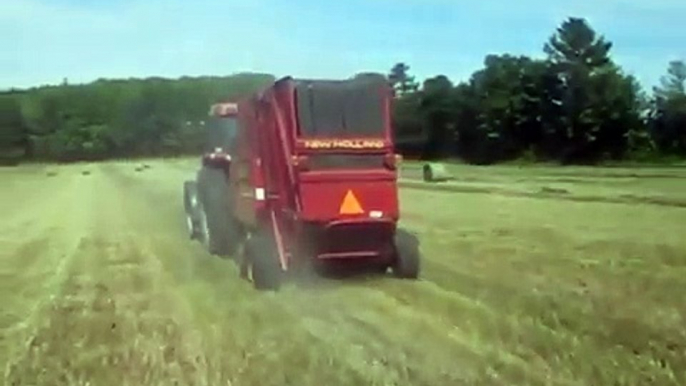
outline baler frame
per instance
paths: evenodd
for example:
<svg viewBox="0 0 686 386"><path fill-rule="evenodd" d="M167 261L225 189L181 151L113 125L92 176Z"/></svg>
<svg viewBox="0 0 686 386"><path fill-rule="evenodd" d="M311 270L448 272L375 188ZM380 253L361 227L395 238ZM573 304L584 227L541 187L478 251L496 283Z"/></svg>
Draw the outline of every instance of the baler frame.
<svg viewBox="0 0 686 386"><path fill-rule="evenodd" d="M392 96L390 88L382 76L376 77L343 81L299 81L289 77L281 79L259 93L239 102L237 112L238 127L236 152L230 155L230 162L224 173L228 186L226 199L230 207L233 251L243 244L243 253L236 253L244 278L251 272L254 285L260 289L277 289L284 272L311 262L365 262L384 271L391 266L398 277L417 278L419 273L419 243L414 235L397 228L399 217L397 189L397 157L394 152L390 114ZM347 87L357 93L365 87L381 105L376 107L363 105L356 110L378 108L383 125L370 135L339 133L333 136L306 136L301 131L302 115L296 97L302 97L302 92L317 87L343 93ZM311 159L322 160L327 158L340 159L356 157L369 164L365 167L312 170ZM336 195L344 197L338 210L333 200ZM360 197L373 209L362 208Z"/></svg>

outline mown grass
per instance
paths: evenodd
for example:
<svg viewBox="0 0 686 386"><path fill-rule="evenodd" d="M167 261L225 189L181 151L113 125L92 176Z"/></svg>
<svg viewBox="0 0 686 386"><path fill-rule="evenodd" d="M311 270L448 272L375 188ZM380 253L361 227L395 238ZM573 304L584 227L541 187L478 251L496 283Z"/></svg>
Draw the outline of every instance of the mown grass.
<svg viewBox="0 0 686 386"><path fill-rule="evenodd" d="M411 162L404 165L401 176L408 181L407 186L439 190L473 193L489 193L513 196L540 198L555 198L573 201L648 204L667 206L686 207L686 168L678 167L644 168L605 168L544 166L538 165L523 167L506 165L485 167L451 164L446 165L452 176L451 182L430 185L416 184L415 180L421 179L420 163Z"/></svg>
<svg viewBox="0 0 686 386"><path fill-rule="evenodd" d="M639 201L623 204L621 194L665 191L683 184L679 177L639 177L619 188L610 182L598 184L604 191L584 202L571 201L566 197L503 194L518 190L518 181L567 174L583 180L580 170L454 167L453 171L473 176L477 180L489 180L488 189L473 193L430 192L428 185L421 190L406 190L402 196L408 225L420 233L427 256L425 277L440 287L470 299L474 303L451 311L458 327L466 334L490 349L491 362L482 362L487 374L495 374L517 384L640 385L686 385L686 258L686 210L673 206L661 206ZM608 174L609 170L595 170L588 179ZM568 196L574 197L580 189L572 183ZM683 199L686 192L673 189L674 198ZM452 183L458 192L463 181Z"/></svg>
<svg viewBox="0 0 686 386"><path fill-rule="evenodd" d="M56 178L48 178L43 169L11 169L13 183L1 186L7 220L0 224L0 270L5 285L0 285L0 350L0 366L7 384L58 385L150 385L155 384L210 385L685 385L686 375L686 209L642 200L622 201L622 195L684 199L678 170L666 169L639 176L633 170L569 168L454 167L462 179L446 184L401 188L402 225L419 234L424 255L422 279L415 282L370 276L343 280L312 279L288 284L277 294L257 294L249 284L238 279L234 263L207 255L185 237L180 193L182 179L191 178L198 160L150 161L151 169L136 173L141 161L90 166L92 177L81 177L82 165L60 167Z"/></svg>

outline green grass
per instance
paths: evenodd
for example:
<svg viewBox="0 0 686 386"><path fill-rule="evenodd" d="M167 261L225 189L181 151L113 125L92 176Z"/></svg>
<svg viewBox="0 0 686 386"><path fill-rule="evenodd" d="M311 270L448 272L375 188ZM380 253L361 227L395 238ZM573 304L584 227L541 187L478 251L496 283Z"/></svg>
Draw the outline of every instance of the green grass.
<svg viewBox="0 0 686 386"><path fill-rule="evenodd" d="M512 168L506 167L484 168L453 166L452 171L461 177L449 189L457 191L481 182L484 189L475 193L431 193L437 186L419 183L423 190L406 190L402 195L408 226L419 231L427 257L425 275L439 287L469 299L462 307L451 311L461 330L492 356L491 363L482 364L514 383L542 384L548 376L557 384L605 385L614 384L633 384L679 385L686 383L686 250L686 209L640 201L625 203L621 201L628 193L637 197L659 194L679 200L686 198L686 186L678 170L661 170L662 176L625 176L636 172L630 170L612 171L605 169ZM537 194L539 186L565 186L569 192L560 196ZM589 200L579 202L572 199L584 193ZM512 194L529 190L529 195Z"/></svg>
<svg viewBox="0 0 686 386"><path fill-rule="evenodd" d="M414 282L374 276L336 280L313 278L287 283L279 294L256 294L251 285L238 279L234 263L207 255L184 234L181 183L197 170L197 159L146 160L153 168L135 172L142 161L67 166L28 165L0 170L0 279L0 374L7 385L409 385L685 385L686 376L686 209L679 205L686 197L682 168L660 169L449 166L458 179L442 185L407 180L400 192L403 226L419 234L424 256L421 280ZM88 178L80 174L85 168L93 172Z"/></svg>

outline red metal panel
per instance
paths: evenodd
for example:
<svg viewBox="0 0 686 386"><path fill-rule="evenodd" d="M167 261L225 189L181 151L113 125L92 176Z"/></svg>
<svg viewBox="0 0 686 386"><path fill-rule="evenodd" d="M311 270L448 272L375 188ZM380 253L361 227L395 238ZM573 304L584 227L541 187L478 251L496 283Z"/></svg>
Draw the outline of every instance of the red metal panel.
<svg viewBox="0 0 686 386"><path fill-rule="evenodd" d="M357 259L381 257L390 258L392 254L392 241L395 228L395 221L390 219L351 218L353 219L337 220L326 224L318 239L318 259Z"/></svg>
<svg viewBox="0 0 686 386"><path fill-rule="evenodd" d="M339 169L334 172L326 171L319 172L319 171L302 172L299 177L300 181L307 183L308 182L315 183L319 182L323 183L330 182L347 182L351 183L360 182L391 181L395 183L396 179L397 173L392 171L381 169L359 170L351 169L347 170Z"/></svg>
<svg viewBox="0 0 686 386"><path fill-rule="evenodd" d="M356 252L349 252L327 253L318 254L317 258L323 260L353 259L372 258L378 257L381 253L378 251L360 251Z"/></svg>
<svg viewBox="0 0 686 386"><path fill-rule="evenodd" d="M392 179L384 180L371 180L367 181L340 179L322 182L321 180L301 181L299 190L303 205L300 217L307 221L320 221L325 222L348 218L365 218L369 219L386 218L397 220L398 216L398 199L396 182ZM341 215L339 211L342 203L348 191L352 191L362 208L363 213L358 215Z"/></svg>
<svg viewBox="0 0 686 386"><path fill-rule="evenodd" d="M232 181L243 195L250 194L250 188L265 187L265 201L259 203L253 198L246 197L239 202L250 205L238 205L240 220L249 225L256 225L256 219L270 222L277 234L281 259L288 257L299 228L294 221L318 223L325 227L327 234L342 235L359 234L359 245L353 248L348 244L336 244L342 241L339 236L333 236L326 249L321 251L321 258L368 257L382 254L392 235L398 215L397 172L390 167L385 168L383 163L370 168L360 167L353 169L331 168L325 171L304 171L298 168L293 160L303 154L365 154L392 155L394 148L392 141L390 115L390 91L385 89L379 91L386 93L384 108L385 129L382 137L370 139L373 143L365 142L336 142L334 148L314 148L306 146L303 139L298 138L298 125L293 81L287 78L279 81L259 94L240 103L238 110L240 126L238 139L240 145L232 180L240 178L239 165L249 169L249 181ZM342 201L348 192L352 192L362 208L362 213L351 215L340 214ZM255 211L252 216L248 216L245 209ZM285 269L288 262L282 260ZM351 228L347 225L359 223ZM338 141L342 138L330 138Z"/></svg>
<svg viewBox="0 0 686 386"><path fill-rule="evenodd" d="M237 135L237 140L240 145L237 148L237 152L233 156L230 174L230 186L234 191L233 195L235 198L235 211L234 215L244 224L250 226L255 226L257 222L257 212L262 209L263 203L255 200L255 187L261 187L264 185L255 166L256 157L255 156L254 138L253 133L257 126L255 107L250 99L239 103L238 111L239 129Z"/></svg>

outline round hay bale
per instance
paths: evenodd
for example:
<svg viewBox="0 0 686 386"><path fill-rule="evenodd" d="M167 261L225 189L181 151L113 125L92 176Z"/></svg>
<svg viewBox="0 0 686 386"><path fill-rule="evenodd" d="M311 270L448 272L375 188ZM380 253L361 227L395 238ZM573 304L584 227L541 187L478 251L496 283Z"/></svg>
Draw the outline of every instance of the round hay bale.
<svg viewBox="0 0 686 386"><path fill-rule="evenodd" d="M452 177L444 164L436 163L428 163L423 166L423 177L424 181L429 182L440 182L450 180Z"/></svg>

